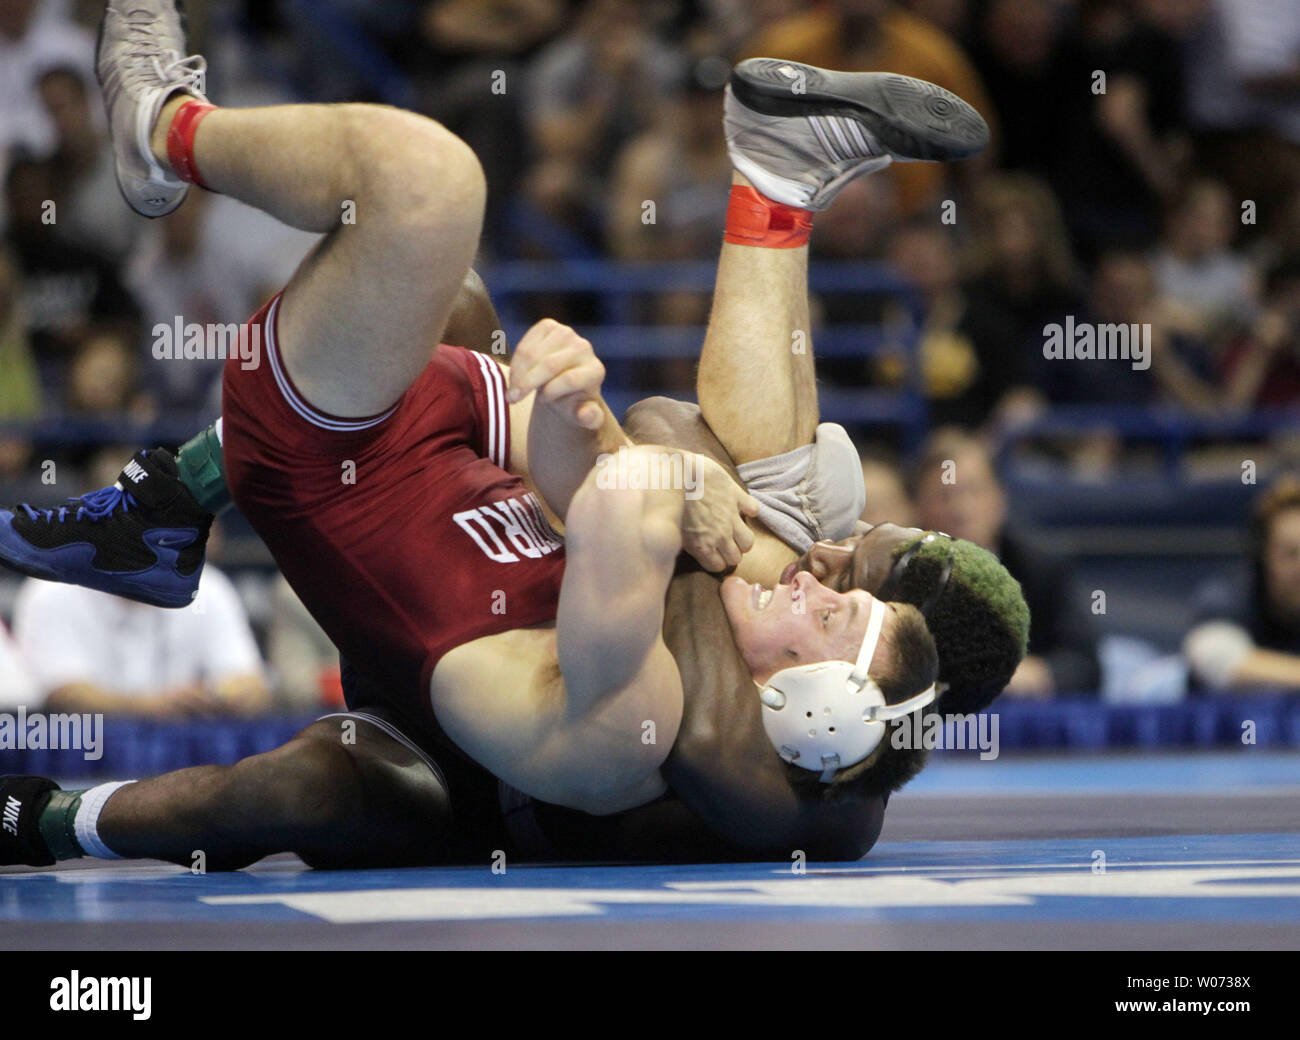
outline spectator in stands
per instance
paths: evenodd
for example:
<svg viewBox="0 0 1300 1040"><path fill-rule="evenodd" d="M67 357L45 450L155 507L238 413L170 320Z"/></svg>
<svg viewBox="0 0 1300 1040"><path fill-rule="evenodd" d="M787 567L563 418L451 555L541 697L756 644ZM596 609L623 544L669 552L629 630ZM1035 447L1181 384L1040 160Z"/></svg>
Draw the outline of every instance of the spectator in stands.
<svg viewBox="0 0 1300 1040"><path fill-rule="evenodd" d="M77 418L121 421L133 408L143 411L136 378L137 367L134 352L122 337L106 333L87 337L69 365L65 393L66 410L69 415Z"/></svg>
<svg viewBox="0 0 1300 1040"><path fill-rule="evenodd" d="M1257 498L1252 517L1249 558L1239 573L1230 579L1208 582L1197 594L1197 621L1184 640L1184 650L1196 687L1214 690L1241 690L1264 687L1300 690L1300 477L1286 476Z"/></svg>
<svg viewBox="0 0 1300 1040"><path fill-rule="evenodd" d="M1075 584L1069 564L1008 527L1006 497L983 442L962 431L950 428L937 431L925 443L914 471L912 486L919 526L970 540L993 552L1021 583L1031 616L1029 651L1005 690L1012 697L1048 698L1058 694L1097 694L1100 682L1100 669L1088 598Z"/></svg>
<svg viewBox="0 0 1300 1040"><path fill-rule="evenodd" d="M859 261L882 258L891 233L900 220L896 187L886 176L870 176L851 181L842 189L829 210L819 216L810 247L812 256L820 261ZM908 319L884 294L855 291L820 291L809 294L810 314L815 329L822 324L883 326ZM818 356L817 369L820 378L837 385L854 388L872 384L898 385L904 380L906 359L854 355L834 357Z"/></svg>
<svg viewBox="0 0 1300 1040"><path fill-rule="evenodd" d="M996 115L977 72L958 43L930 22L910 12L890 0L831 0L767 25L743 49L743 57L770 56L847 71L886 71L932 81L963 98L978 110L996 134ZM887 173L895 184L904 215L933 212L942 199L953 197L945 188L950 173L964 185L993 162L992 148L977 158L954 164L913 163L896 165Z"/></svg>
<svg viewBox="0 0 1300 1040"><path fill-rule="evenodd" d="M16 269L8 253L0 247L0 423L37 419L41 410L41 390L35 362L30 348L24 319L20 309ZM22 470L30 454L30 444L22 437L4 436L0 438L0 478L7 481Z"/></svg>
<svg viewBox="0 0 1300 1040"><path fill-rule="evenodd" d="M156 608L75 586L27 580L20 589L15 607L15 634L46 707L51 711L96 712L163 718L263 713L271 707L263 666L244 609L229 578L209 565L204 571L195 603L178 610Z"/></svg>
<svg viewBox="0 0 1300 1040"><path fill-rule="evenodd" d="M1248 334L1234 337L1227 347L1223 359L1227 406L1232 409L1247 410L1258 407L1288 407L1300 403L1300 253L1276 262L1266 275L1261 309Z"/></svg>
<svg viewBox="0 0 1300 1040"><path fill-rule="evenodd" d="M914 14L926 20L956 40L964 40L968 34L973 14L969 0L904 0L904 5Z"/></svg>
<svg viewBox="0 0 1300 1040"><path fill-rule="evenodd" d="M55 169L51 163L21 158L12 165L7 178L8 232L10 250L20 266L22 291L20 302L25 316L34 354L42 368L42 376L57 384L57 368L92 330L108 330L136 335L139 310L107 259L87 249L72 247L61 241L50 221L57 220L57 210L49 208L55 194Z"/></svg>
<svg viewBox="0 0 1300 1040"><path fill-rule="evenodd" d="M859 451L866 492L866 504L861 520L873 525L889 522L905 527L915 526L915 507L908 493L902 472L894 459L886 453L861 445Z"/></svg>
<svg viewBox="0 0 1300 1040"><path fill-rule="evenodd" d="M862 261L883 258L892 231L899 223L901 215L896 187L887 177L872 176L853 180L841 190L829 209L818 217L817 230L810 243L811 254L818 259Z"/></svg>
<svg viewBox="0 0 1300 1040"><path fill-rule="evenodd" d="M1185 128L1183 73L1180 45L1161 24L1143 17L1142 6L1130 0L1080 0L1053 64L1058 73L1058 137L1050 154L1054 162L1053 182L1068 216L1077 251L1090 263L1106 248L1148 248L1159 232L1161 212L1177 190L1180 165L1188 150Z"/></svg>
<svg viewBox="0 0 1300 1040"><path fill-rule="evenodd" d="M692 71L682 94L663 103L652 128L631 140L616 158L609 202L608 241L610 252L618 259L637 260L712 259L718 251L717 214L726 209L730 178L730 162L722 133L722 90L729 68L720 58L701 62ZM647 216L646 202L654 204L652 217Z"/></svg>
<svg viewBox="0 0 1300 1040"><path fill-rule="evenodd" d="M1000 158L1004 168L1030 171L1046 177L1050 174L1062 132L1061 93L1069 87L1063 80L1059 63L1059 41L1062 27L1057 5L1050 0L991 0L984 9L971 55L988 90L1001 129Z"/></svg>
<svg viewBox="0 0 1300 1040"><path fill-rule="evenodd" d="M263 714L272 708L263 662L243 603L231 580L210 562L220 548L218 528L214 528L197 598L184 609L157 608L75 586L28 579L21 584L13 610L13 633L37 687L37 699L51 711L90 711L159 718ZM85 478L64 479L61 470L57 488L109 485L116 480L127 449L109 445L92 458Z"/></svg>
<svg viewBox="0 0 1300 1040"><path fill-rule="evenodd" d="M11 712L20 706L35 710L42 702L25 661L5 625L0 621L0 711Z"/></svg>
<svg viewBox="0 0 1300 1040"><path fill-rule="evenodd" d="M223 362L219 359L160 359L153 354L154 329L158 324L171 329L179 317L185 326L210 327L244 322L263 302L265 286L259 271L230 249L218 230L220 208L226 203L204 192L191 192L185 203L166 219L151 223L127 272L127 282L139 298L143 313L142 373L145 387L171 409L219 413L220 380Z"/></svg>
<svg viewBox="0 0 1300 1040"><path fill-rule="evenodd" d="M1248 249L1259 270L1265 270L1290 257L1300 254L1300 191L1296 191L1284 201L1276 218L1269 222L1266 236L1256 238Z"/></svg>
<svg viewBox="0 0 1300 1040"><path fill-rule="evenodd" d="M1135 367L1133 360L1121 358L1068 359L1043 357L1041 333L1034 361L1037 369L1036 384L1049 400L1058 404L1149 405L1164 401L1192 410L1208 412L1222 408L1223 398L1214 359L1205 340L1186 334L1162 320L1152 264L1145 253L1116 249L1103 255L1096 266L1087 305L1073 315L1076 328L1082 325L1122 327L1127 333L1135 327L1140 338L1150 329L1150 356L1147 368Z"/></svg>
<svg viewBox="0 0 1300 1040"><path fill-rule="evenodd" d="M1257 204L1256 227L1262 230L1274 227L1300 185L1300 5L1291 0L1209 0L1209 11L1187 54L1188 104L1194 131L1198 167L1227 181L1235 200L1249 200Z"/></svg>
<svg viewBox="0 0 1300 1040"><path fill-rule="evenodd" d="M1036 392L1042 390L1041 365L1045 326L1080 312L1082 304L1075 261L1057 200L1043 180L1022 172L990 175L980 185L975 196L966 264L964 324L991 351L985 360L990 384L984 391L985 401L998 401L999 410L1010 407L1026 418L1042 407Z"/></svg>
<svg viewBox="0 0 1300 1040"><path fill-rule="evenodd" d="M525 139L522 112L527 62L562 28L568 5L562 0L433 0L418 8L416 31L409 34L416 46L405 62L416 80L417 109L444 124L471 146L483 167L488 186L485 236L494 240L504 232L505 207L513 197L521 168L520 142Z"/></svg>
<svg viewBox="0 0 1300 1040"><path fill-rule="evenodd" d="M93 36L85 30L59 17L54 4L40 0L4 0L0 5L0 169L4 169L6 154L17 149L37 156L48 156L56 147L56 134L38 95L37 82L43 71L56 66L68 66L78 69L87 83L93 82Z"/></svg>
<svg viewBox="0 0 1300 1040"><path fill-rule="evenodd" d="M1223 183L1199 177L1186 185L1170 212L1166 233L1154 260L1162 318L1168 330L1204 338L1226 324L1243 324L1252 317L1257 295L1257 277L1251 262L1231 249L1236 231L1240 226L1240 212Z"/></svg>
<svg viewBox="0 0 1300 1040"><path fill-rule="evenodd" d="M111 144L99 131L91 111L90 96L80 72L68 66L60 66L43 73L39 83L39 95L57 134L57 149L53 157L58 218L53 230L69 245L93 251L119 263L131 249L147 221L123 204L116 181Z"/></svg>
<svg viewBox="0 0 1300 1040"><path fill-rule="evenodd" d="M920 348L920 360L932 421L936 425L958 424L972 428L983 423L1014 383L1015 366L1007 363L1008 342L1004 339L1006 323L984 321L990 312L988 306L972 305L972 298L961 283L955 238L939 223L918 218L897 229L890 243L887 257L898 273L923 295L925 311Z"/></svg>
<svg viewBox="0 0 1300 1040"><path fill-rule="evenodd" d="M653 128L632 140L615 160L607 220L608 252L620 260L663 260L712 259L718 251L717 214L726 210L731 168L723 136L717 131L722 121L722 88L730 67L719 58L698 63L680 97L665 101ZM678 325L702 324L708 319L709 293L696 291L660 293L649 318L657 324ZM690 388L694 379L693 363L672 382Z"/></svg>
<svg viewBox="0 0 1300 1040"><path fill-rule="evenodd" d="M532 62L523 102L536 159L523 187L527 199L548 217L591 242L598 240L607 180L613 160L625 143L654 123L660 102L681 84L685 67L684 54L659 37L657 21L660 13L656 5L627 0L593 0L581 10L576 27L546 46Z"/></svg>

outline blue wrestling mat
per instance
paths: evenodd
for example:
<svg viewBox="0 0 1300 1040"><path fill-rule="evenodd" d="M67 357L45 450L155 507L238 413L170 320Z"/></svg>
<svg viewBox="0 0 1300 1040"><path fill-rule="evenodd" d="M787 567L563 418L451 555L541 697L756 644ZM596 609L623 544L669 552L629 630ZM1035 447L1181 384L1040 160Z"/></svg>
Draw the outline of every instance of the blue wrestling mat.
<svg viewBox="0 0 1300 1040"><path fill-rule="evenodd" d="M891 804L880 844L861 862L687 866L519 865L315 873L292 857L277 857L242 872L201 876L167 864L81 861L54 870L0 873L0 947L11 948L834 948L1293 948L1300 944L1300 756L1279 752L1254 751L1197 755L1015 758L985 764L971 758L943 756Z"/></svg>

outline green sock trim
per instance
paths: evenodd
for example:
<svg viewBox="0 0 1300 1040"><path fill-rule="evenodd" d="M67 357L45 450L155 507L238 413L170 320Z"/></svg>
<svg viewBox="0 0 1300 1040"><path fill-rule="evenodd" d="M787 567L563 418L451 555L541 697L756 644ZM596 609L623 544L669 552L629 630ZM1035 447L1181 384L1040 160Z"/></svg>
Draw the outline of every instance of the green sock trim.
<svg viewBox="0 0 1300 1040"><path fill-rule="evenodd" d="M191 492L200 505L215 516L234 504L227 485L222 448L214 423L180 447L176 460L180 479Z"/></svg>
<svg viewBox="0 0 1300 1040"><path fill-rule="evenodd" d="M75 835L75 817L85 791L67 791L60 790L51 792L49 800L39 814L38 825L41 836L50 852L57 861L83 857L85 853L77 842Z"/></svg>

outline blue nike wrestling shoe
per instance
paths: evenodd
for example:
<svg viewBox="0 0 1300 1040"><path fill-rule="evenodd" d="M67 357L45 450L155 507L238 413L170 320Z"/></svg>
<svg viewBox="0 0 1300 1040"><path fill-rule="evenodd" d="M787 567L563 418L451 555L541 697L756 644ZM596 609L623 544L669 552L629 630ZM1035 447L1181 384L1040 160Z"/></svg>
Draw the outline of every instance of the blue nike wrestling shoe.
<svg viewBox="0 0 1300 1040"><path fill-rule="evenodd" d="M31 577L83 586L155 606L176 608L188 605L197 593L212 516L201 507L179 477L175 460L163 449L138 452L122 472L117 483L52 509L38 509L22 503L13 510L0 509L0 563Z"/></svg>
<svg viewBox="0 0 1300 1040"><path fill-rule="evenodd" d="M739 63L732 71L725 93L725 132L731 164L765 196L777 202L813 211L825 210L848 181L896 162L962 160L978 153L989 143L989 127L971 104L933 83L897 74L837 72L782 59L756 58Z"/></svg>

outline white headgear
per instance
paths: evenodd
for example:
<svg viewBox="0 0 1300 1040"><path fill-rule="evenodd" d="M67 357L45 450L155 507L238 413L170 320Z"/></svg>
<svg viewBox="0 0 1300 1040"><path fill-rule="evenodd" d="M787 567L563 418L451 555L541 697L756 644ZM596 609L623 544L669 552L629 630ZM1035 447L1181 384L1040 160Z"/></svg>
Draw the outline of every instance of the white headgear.
<svg viewBox="0 0 1300 1040"><path fill-rule="evenodd" d="M764 729L783 760L804 769L821 772L821 782L830 783L838 770L861 762L876 749L886 733L888 721L906 716L931 703L937 694L935 685L898 704L888 705L877 683L867 673L882 632L887 606L882 600L874 599L856 664L838 659L783 669L759 687Z"/></svg>

